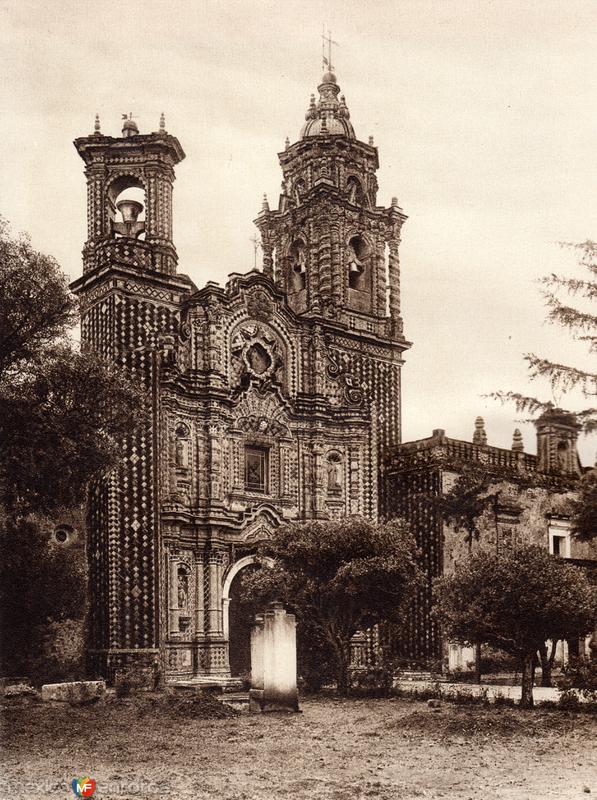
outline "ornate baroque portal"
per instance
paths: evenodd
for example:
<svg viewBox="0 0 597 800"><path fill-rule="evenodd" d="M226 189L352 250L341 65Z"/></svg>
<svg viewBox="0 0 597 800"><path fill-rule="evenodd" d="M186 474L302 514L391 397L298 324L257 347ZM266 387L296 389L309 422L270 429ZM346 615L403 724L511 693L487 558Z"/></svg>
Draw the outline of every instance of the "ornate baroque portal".
<svg viewBox="0 0 597 800"><path fill-rule="evenodd" d="M400 442L400 369L408 342L404 339L400 311L398 247L405 216L394 198L389 207L377 206L378 149L357 139L334 73L328 70L311 100L299 139L279 154L284 186L276 210L265 201L256 221L263 248L263 270L231 276L224 288L212 283L198 290L187 276L179 273L172 233L172 195L175 167L185 156L179 141L166 131L163 117L156 133L141 134L132 118L125 120L121 137L104 136L99 129L74 143L85 164L88 193L88 236L84 247L83 274L73 285L82 302L82 339L145 383L150 411L148 422L128 438L120 467L91 490L88 553L92 586L90 668L109 677L129 662L161 671L168 678L230 677L232 588L242 569L253 562L256 546L282 523L355 514L377 517L379 469L383 452Z"/></svg>

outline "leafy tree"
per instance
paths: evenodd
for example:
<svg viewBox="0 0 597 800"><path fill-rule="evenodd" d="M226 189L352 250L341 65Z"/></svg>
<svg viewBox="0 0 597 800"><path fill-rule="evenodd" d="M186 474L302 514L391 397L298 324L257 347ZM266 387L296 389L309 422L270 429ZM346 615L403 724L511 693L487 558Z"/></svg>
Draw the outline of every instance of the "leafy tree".
<svg viewBox="0 0 597 800"><path fill-rule="evenodd" d="M583 636L593 628L597 607L597 594L582 571L547 553L543 548L530 545L499 555L483 552L475 554L457 566L454 573L438 579L434 588L436 600L435 613L447 635L463 644L482 642L501 649L519 659L522 666L522 688L521 707L533 706L532 664L536 653L548 639L557 640Z"/></svg>
<svg viewBox="0 0 597 800"><path fill-rule="evenodd" d="M243 592L263 608L266 603L274 599L280 600L297 615L301 653L309 649L318 651L323 664L328 657L332 661L338 692L345 695L350 689L350 653L351 639L358 630L366 629L382 621L399 619L419 580L416 545L405 523L399 519L378 525L360 517L348 517L343 519L281 526L260 549L261 556L273 559L273 564L243 578ZM311 664L315 655L311 651Z"/></svg>
<svg viewBox="0 0 597 800"><path fill-rule="evenodd" d="M597 318L592 305L597 299L597 242L587 241L579 244L565 243L565 247L574 249L580 253L579 265L588 273L586 278L565 277L552 274L541 279L543 294L548 310L548 320L568 331L575 339L586 343L591 354L597 353ZM566 393L576 389L591 403L597 395L597 373L577 367L558 363L529 352L524 356L529 366L531 379L546 378L550 383L552 390ZM518 411L534 414L555 409L553 402L509 391L496 392L492 396L503 401L513 401ZM590 406L574 413L586 433L597 431L597 408ZM561 299L562 294L578 298L587 308L577 308Z"/></svg>
<svg viewBox="0 0 597 800"><path fill-rule="evenodd" d="M1 670L32 673L49 628L68 619L79 620L84 612L85 572L69 550L51 549L42 515L81 503L89 482L109 469L117 461L120 441L142 417L143 395L116 367L92 352L80 353L66 335L76 319L77 304L55 260L35 251L26 237L13 238L5 221L0 218L0 435L0 575L2 615L0 619Z"/></svg>
<svg viewBox="0 0 597 800"><path fill-rule="evenodd" d="M0 219L0 293L3 299L0 305L0 503L16 517L32 512L41 513L80 502L90 480L105 472L117 459L120 439L129 432L139 417L142 397L138 389L111 364L93 352L80 353L67 338L67 330L75 321L76 303L69 291L66 279L53 259L35 251L26 237L12 238L6 223Z"/></svg>

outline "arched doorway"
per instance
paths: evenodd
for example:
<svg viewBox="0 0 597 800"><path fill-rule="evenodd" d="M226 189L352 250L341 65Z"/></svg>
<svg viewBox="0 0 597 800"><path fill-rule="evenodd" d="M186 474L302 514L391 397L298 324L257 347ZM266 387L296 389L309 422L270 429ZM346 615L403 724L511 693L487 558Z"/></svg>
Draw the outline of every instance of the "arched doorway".
<svg viewBox="0 0 597 800"><path fill-rule="evenodd" d="M228 642L231 676L236 677L248 674L251 666L250 659L250 633L255 614L259 609L249 602L241 602L240 595L242 576L247 569L258 569L259 565L255 563L257 556L251 555L243 558L233 564L230 568L224 582L223 591L223 623L224 635ZM265 563L274 563L269 559L264 559Z"/></svg>
<svg viewBox="0 0 597 800"><path fill-rule="evenodd" d="M250 646L250 638L251 626L254 620L255 610L251 603L243 602L240 596L243 576L259 568L257 564L249 564L235 576L230 587L228 612L229 618L229 659L231 675L235 677L249 674L251 669Z"/></svg>

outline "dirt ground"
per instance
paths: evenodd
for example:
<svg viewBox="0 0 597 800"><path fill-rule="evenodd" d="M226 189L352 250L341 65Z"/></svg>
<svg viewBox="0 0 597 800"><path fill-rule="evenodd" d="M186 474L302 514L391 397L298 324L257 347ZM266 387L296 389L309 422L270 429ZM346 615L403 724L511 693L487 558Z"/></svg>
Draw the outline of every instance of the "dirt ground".
<svg viewBox="0 0 597 800"><path fill-rule="evenodd" d="M74 708L37 703L26 706L3 705L1 800L58 800L75 798L69 784L74 776L90 776L98 783L94 797L100 800L156 800L163 798L226 800L271 800L281 798L329 800L439 798L498 800L536 800L578 798L597 793L596 719L586 714L558 711L537 711L444 704L436 713L423 702L400 700L367 700L303 699L300 714L262 716L243 714L211 719L197 718L197 707L149 696L123 700L109 699L94 705Z"/></svg>

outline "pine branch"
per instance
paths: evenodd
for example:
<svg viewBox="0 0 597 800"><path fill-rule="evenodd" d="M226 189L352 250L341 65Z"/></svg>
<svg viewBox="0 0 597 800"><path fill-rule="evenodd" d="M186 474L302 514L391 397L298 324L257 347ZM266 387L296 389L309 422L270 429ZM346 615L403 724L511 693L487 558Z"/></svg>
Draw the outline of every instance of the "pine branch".
<svg viewBox="0 0 597 800"><path fill-rule="evenodd" d="M593 353L597 352L597 336L589 335L584 335L574 337L579 341L589 342L589 353Z"/></svg>
<svg viewBox="0 0 597 800"><path fill-rule="evenodd" d="M597 299L597 283L592 281L569 278L564 278L553 273L542 278L538 281L545 286L558 289L563 288L572 296L580 295L592 300ZM545 297L550 297L554 295L549 292L544 292Z"/></svg>
<svg viewBox="0 0 597 800"><path fill-rule="evenodd" d="M580 311L570 306L565 305L554 295L550 293L544 293L546 303L550 308L548 315L549 320L571 330L589 331L597 329L597 318L595 315Z"/></svg>
<svg viewBox="0 0 597 800"><path fill-rule="evenodd" d="M496 391L483 396L499 401L503 405L510 403L514 403L517 413L526 413L534 415L540 412L543 413L554 409L555 407L553 403L549 401L542 401L537 398L526 396L515 392L509 391L505 392L501 391Z"/></svg>
<svg viewBox="0 0 597 800"><path fill-rule="evenodd" d="M579 388L585 396L597 396L597 374L588 372L574 367L552 362L546 359L538 357L533 354L525 354L524 358L529 364L531 380L537 377L548 377L553 390L557 388L562 391L567 392L575 388Z"/></svg>

